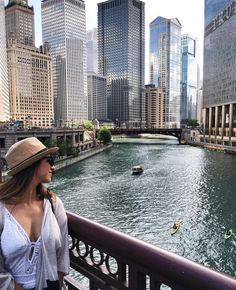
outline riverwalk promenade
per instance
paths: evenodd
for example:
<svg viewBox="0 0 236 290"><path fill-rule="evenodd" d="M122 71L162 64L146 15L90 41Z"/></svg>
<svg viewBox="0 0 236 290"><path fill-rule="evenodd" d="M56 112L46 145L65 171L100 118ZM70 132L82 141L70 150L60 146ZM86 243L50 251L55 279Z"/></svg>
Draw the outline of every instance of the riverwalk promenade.
<svg viewBox="0 0 236 290"><path fill-rule="evenodd" d="M59 170L74 164L82 160L86 159L95 155L103 151L112 147L112 144L108 144L106 145L100 144L102 145L97 145L96 147L90 148L79 153L79 155L75 157L71 156L67 157L65 157L62 159L57 159L55 162L55 171Z"/></svg>
<svg viewBox="0 0 236 290"><path fill-rule="evenodd" d="M193 146L197 147L201 147L207 149L224 153L232 154L236 154L236 147L223 145L212 143L201 142L191 141L188 140L187 144Z"/></svg>

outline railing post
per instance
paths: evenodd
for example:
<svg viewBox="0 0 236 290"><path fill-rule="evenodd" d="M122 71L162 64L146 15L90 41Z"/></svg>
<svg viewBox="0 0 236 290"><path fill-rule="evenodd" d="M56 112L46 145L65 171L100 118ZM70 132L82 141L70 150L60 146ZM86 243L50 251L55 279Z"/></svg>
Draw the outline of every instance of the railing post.
<svg viewBox="0 0 236 290"><path fill-rule="evenodd" d="M99 290L99 289L95 284L94 282L90 280L89 286L89 290Z"/></svg>
<svg viewBox="0 0 236 290"><path fill-rule="evenodd" d="M150 279L150 290L159 290L160 288L162 283L151 278Z"/></svg>
<svg viewBox="0 0 236 290"><path fill-rule="evenodd" d="M87 290L89 289L85 288L81 285L75 280L71 277L67 275L64 279L64 282L67 288L65 289L72 290Z"/></svg>
<svg viewBox="0 0 236 290"><path fill-rule="evenodd" d="M123 282L127 281L126 280L126 264L119 262L118 263L118 281Z"/></svg>
<svg viewBox="0 0 236 290"><path fill-rule="evenodd" d="M146 275L132 268L130 269L129 270L129 289L144 290L146 289Z"/></svg>

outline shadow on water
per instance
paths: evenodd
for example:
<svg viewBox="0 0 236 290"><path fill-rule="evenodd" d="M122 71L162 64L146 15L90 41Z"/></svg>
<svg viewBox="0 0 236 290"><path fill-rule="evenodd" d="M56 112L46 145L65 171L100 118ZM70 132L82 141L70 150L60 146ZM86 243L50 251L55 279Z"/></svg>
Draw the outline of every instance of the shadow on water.
<svg viewBox="0 0 236 290"><path fill-rule="evenodd" d="M236 232L235 218L236 206L236 198L234 184L236 173L236 156L213 152L198 148L178 145L173 143L145 144L114 144L113 148L56 173L54 180L51 185L58 193L62 199L67 209L131 235L178 254L231 275L235 275L236 263L235 253L236 239L224 241L224 235L226 228L231 227ZM132 176L131 167L140 163L144 168L143 174L138 176ZM180 229L174 236L170 236L170 228L175 221L181 221Z"/></svg>

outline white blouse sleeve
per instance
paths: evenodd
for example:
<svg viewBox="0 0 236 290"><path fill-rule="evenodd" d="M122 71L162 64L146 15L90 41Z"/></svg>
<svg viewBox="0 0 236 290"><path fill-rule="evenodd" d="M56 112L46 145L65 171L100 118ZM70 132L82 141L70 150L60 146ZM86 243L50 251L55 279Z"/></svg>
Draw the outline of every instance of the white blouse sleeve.
<svg viewBox="0 0 236 290"><path fill-rule="evenodd" d="M62 202L60 198L56 196L56 200L57 201L53 202L54 208L54 212L61 232L62 240L62 244L60 248L59 248L57 252L57 256L58 272L62 272L66 274L70 273L69 272L70 263L69 254L68 235L68 231L67 216Z"/></svg>

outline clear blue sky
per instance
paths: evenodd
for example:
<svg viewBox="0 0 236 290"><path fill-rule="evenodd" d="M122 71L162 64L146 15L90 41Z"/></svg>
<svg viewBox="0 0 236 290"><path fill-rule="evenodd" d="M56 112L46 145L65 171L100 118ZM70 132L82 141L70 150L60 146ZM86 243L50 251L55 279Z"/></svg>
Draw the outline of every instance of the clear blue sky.
<svg viewBox="0 0 236 290"><path fill-rule="evenodd" d="M167 18L172 18L177 17L182 25L182 33L189 33L198 40L197 57L200 67L202 67L203 47L204 16L204 0L142 0L145 2L146 40L146 66L148 69L148 61L149 39L149 23L153 21L156 17L161 16ZM97 26L97 3L105 1L99 0L85 0L86 10L86 22L87 30L91 29ZM30 5L31 3L34 7L35 15L36 37L36 46L38 46L42 43L41 24L41 0L28 0ZM148 72L146 69L146 75L145 82L148 83ZM4 1L8 2L7 0Z"/></svg>

